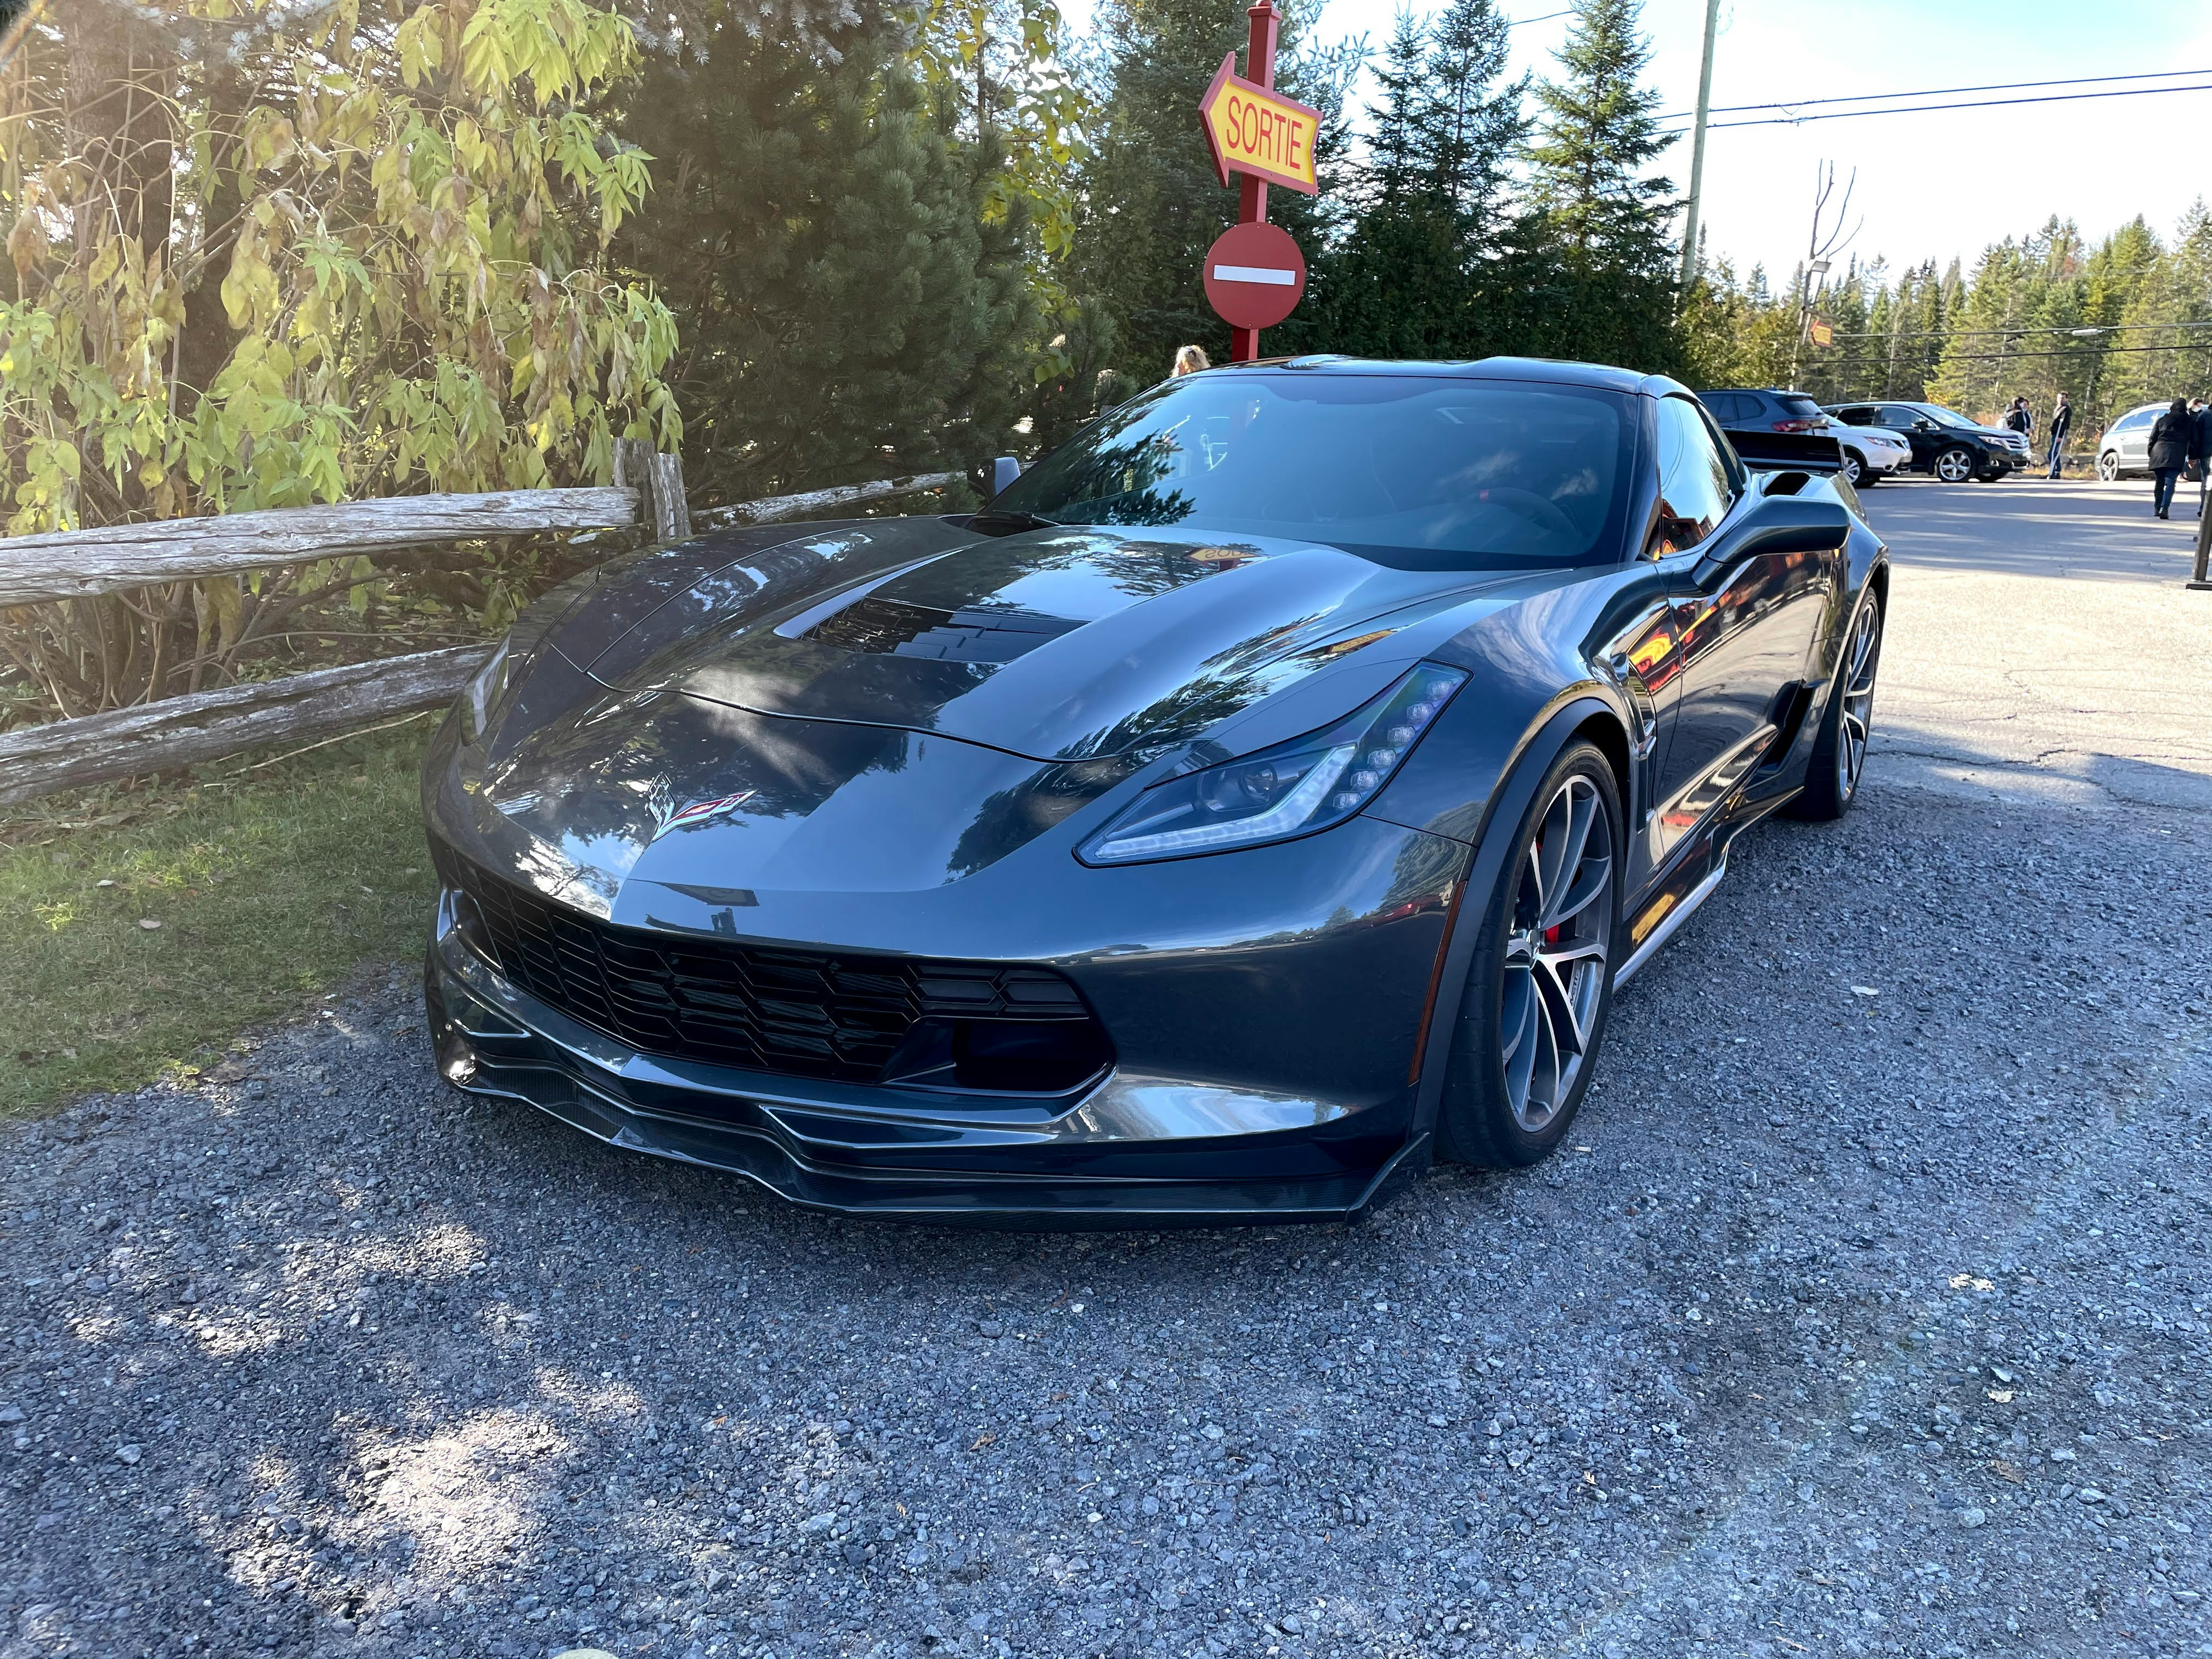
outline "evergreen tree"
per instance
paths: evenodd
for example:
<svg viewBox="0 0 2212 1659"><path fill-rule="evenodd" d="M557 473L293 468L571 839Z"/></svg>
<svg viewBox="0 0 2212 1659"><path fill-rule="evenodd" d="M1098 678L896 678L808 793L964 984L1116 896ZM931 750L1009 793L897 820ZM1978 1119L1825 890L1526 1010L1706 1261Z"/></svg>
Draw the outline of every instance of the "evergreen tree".
<svg viewBox="0 0 2212 1659"><path fill-rule="evenodd" d="M2200 198L2183 217L2172 248L2153 262L2134 289L2121 318L2124 328L2117 343L2135 349L2112 353L2108 410L2115 414L2137 404L2212 394L2212 215Z"/></svg>
<svg viewBox="0 0 2212 1659"><path fill-rule="evenodd" d="M630 228L630 261L654 273L680 324L683 349L673 377L696 417L685 428L686 473L702 494L731 499L981 459L1007 449L1037 325L1024 275L1024 218L1018 202L987 215L997 157L988 138L957 153L950 137L951 114L933 110L917 75L887 33L856 30L828 52L726 21L687 32L653 60L625 123L625 136L658 158L659 187Z"/></svg>
<svg viewBox="0 0 2212 1659"><path fill-rule="evenodd" d="M1463 358L1513 348L1516 331L1507 167L1523 136L1522 83L1498 87L1507 58L1506 21L1492 0L1453 0L1428 28L1402 11L1376 75L1381 90L1366 156L1352 174L1355 218L1342 243L1326 257L1317 314L1326 319L1332 349L1364 356Z"/></svg>
<svg viewBox="0 0 2212 1659"><path fill-rule="evenodd" d="M1553 352L1647 368L1668 367L1679 349L1672 326L1674 253L1667 229L1674 205L1670 182L1645 171L1674 139L1657 129L1657 93L1640 83L1650 52L1637 28L1640 0L1581 0L1559 58L1562 77L1538 83L1540 135L1529 153L1534 193L1559 257L1568 303L1547 309Z"/></svg>
<svg viewBox="0 0 2212 1659"><path fill-rule="evenodd" d="M1094 21L1103 50L1101 127L1083 170L1080 211L1071 262L1070 289L1100 301L1118 331L1119 367L1141 388L1165 376L1176 348L1194 342L1218 361L1228 354L1229 331L1206 304L1200 268L1205 249L1237 218L1238 192L1219 184L1198 123L1197 100L1227 52L1237 52L1241 73L1249 27L1243 9L1212 0L1104 0ZM1295 236L1310 262L1322 246L1340 183L1331 173L1344 147L1340 97L1352 65L1343 54L1309 54L1299 48L1299 11L1286 12L1279 33L1276 84L1283 92L1323 111L1315 156L1323 173L1321 204L1286 189L1270 190L1267 216ZM1266 349L1296 349L1294 327L1269 332Z"/></svg>

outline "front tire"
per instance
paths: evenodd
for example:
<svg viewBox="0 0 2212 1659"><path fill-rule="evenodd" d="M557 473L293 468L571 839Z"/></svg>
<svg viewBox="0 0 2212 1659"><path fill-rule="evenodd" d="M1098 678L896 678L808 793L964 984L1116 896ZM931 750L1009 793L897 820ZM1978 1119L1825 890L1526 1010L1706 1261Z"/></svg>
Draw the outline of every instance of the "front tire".
<svg viewBox="0 0 2212 1659"><path fill-rule="evenodd" d="M1970 451L1963 447L1952 447L1941 452L1934 464L1934 471L1938 479L1948 483L1962 483L1973 477L1976 468L1974 458Z"/></svg>
<svg viewBox="0 0 2212 1659"><path fill-rule="evenodd" d="M1854 618L1839 659L1832 691L1809 761L1805 787L1789 808L1793 816L1818 822L1840 818L1854 803L1863 775L1870 735L1873 702L1881 652L1883 615L1880 597L1869 592Z"/></svg>
<svg viewBox="0 0 2212 1659"><path fill-rule="evenodd" d="M2099 479L2106 483L2117 481L2120 475L2119 460L2116 452L2107 452L2099 454L2096 470Z"/></svg>
<svg viewBox="0 0 2212 1659"><path fill-rule="evenodd" d="M1620 917L1623 830L1618 790L1609 761L1594 744L1571 742L1547 769L1528 815L1516 830L1497 887L1489 896L1454 1032L1439 1123L1439 1141L1445 1158L1488 1167L1526 1167L1544 1159L1565 1139L1588 1085L1609 1012Z"/></svg>
<svg viewBox="0 0 2212 1659"><path fill-rule="evenodd" d="M1856 488L1863 489L1872 481L1872 475L1863 457L1855 450L1846 448L1844 453L1843 474L1846 480Z"/></svg>

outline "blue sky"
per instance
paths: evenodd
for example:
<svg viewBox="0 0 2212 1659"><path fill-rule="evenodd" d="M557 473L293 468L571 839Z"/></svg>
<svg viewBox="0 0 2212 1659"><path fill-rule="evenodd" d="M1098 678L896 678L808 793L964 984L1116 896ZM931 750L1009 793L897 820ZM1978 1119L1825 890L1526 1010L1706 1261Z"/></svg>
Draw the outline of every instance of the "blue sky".
<svg viewBox="0 0 2212 1659"><path fill-rule="evenodd" d="M2053 212L2076 219L2093 238L2140 213L2164 236L2196 196L2212 196L2212 91L1938 113L1882 116L1713 132L1709 140L1704 210L1711 252L1784 273L1803 254L1817 163L1834 160L1840 179L1858 169L1851 218L1865 220L1849 252L1887 255L1893 268L1926 257L1972 256L1988 241L2037 228ZM2200 0L1723 0L1713 88L1714 105L2212 67L2212 8ZM1693 107L1705 0L1645 0L1643 24L1655 47L1650 75L1669 112ZM1388 37L1399 0L1326 0L1318 32L1324 40L1364 33L1372 47ZM1516 64L1545 74L1567 25L1559 20L1529 23L1514 30ZM1567 0L1505 0L1509 15L1534 18L1561 9ZM1686 184L1689 144L1685 137L1662 160L1679 187ZM1079 27L1087 0L1066 6Z"/></svg>

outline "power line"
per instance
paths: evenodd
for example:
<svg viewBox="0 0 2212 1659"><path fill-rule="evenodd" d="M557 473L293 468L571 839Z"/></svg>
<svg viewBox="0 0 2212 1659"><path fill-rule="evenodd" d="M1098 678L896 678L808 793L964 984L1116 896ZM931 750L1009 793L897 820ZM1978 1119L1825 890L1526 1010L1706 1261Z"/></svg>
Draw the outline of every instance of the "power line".
<svg viewBox="0 0 2212 1659"><path fill-rule="evenodd" d="M1574 9L1571 8L1531 17L1507 20L1506 26L1510 28L1540 22L1573 15Z"/></svg>
<svg viewBox="0 0 2212 1659"><path fill-rule="evenodd" d="M2120 331L2136 331L2151 329L2212 328L2212 320L2182 320L2179 321L2096 325L2022 325L2007 328L1960 330L1837 331L1837 339L1893 339L1931 338L1943 339L2023 335L2036 333L2079 333L2084 341L2081 349L2098 349L2090 337Z"/></svg>
<svg viewBox="0 0 2212 1659"><path fill-rule="evenodd" d="M1750 121L1710 124L1709 131L1780 125L1798 125L1809 122L1863 116L1972 109L2183 92L2212 91L2212 82L2188 86L2124 88L2102 92L2065 94L2051 94L2011 99L1975 100L1954 103L1841 111L1795 117L1778 117Z"/></svg>
<svg viewBox="0 0 2212 1659"><path fill-rule="evenodd" d="M2061 349L2032 351L1964 353L1948 356L1948 362L2008 362L2026 359L2076 356L2075 351ZM1817 361L1808 366L1808 369L1826 370L1838 368L1891 363L1914 366L1909 359L1893 359L1881 355ZM2202 343L2111 347L2103 349L2106 354L2203 351L2209 348ZM1869 397L1840 400L1848 403L1910 402L1914 400L1899 398ZM1930 368L1944 356L1940 348L1922 351Z"/></svg>
<svg viewBox="0 0 2212 1659"><path fill-rule="evenodd" d="M1710 113L1744 113L1764 109L1794 109L1843 103L1872 103L1887 100L2094 84L2106 82L2176 79L2212 74L2212 70L2142 72L2136 74L2078 77L2014 83L1998 83L1793 100L1777 100L1748 106L1715 107ZM1689 118L1690 112L1677 112L1654 118L1666 120Z"/></svg>

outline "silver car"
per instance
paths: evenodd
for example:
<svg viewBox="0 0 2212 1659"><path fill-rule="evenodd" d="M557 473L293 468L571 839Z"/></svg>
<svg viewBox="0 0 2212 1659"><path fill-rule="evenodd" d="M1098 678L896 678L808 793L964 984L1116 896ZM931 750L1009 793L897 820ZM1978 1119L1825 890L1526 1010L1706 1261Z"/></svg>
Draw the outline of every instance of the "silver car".
<svg viewBox="0 0 2212 1659"><path fill-rule="evenodd" d="M2150 432L2158 417L2170 407L2166 402L2136 406L2108 424L2100 437L2096 471L2100 478L2108 481L2148 471L2148 451Z"/></svg>

